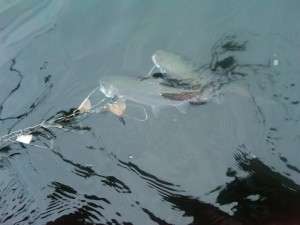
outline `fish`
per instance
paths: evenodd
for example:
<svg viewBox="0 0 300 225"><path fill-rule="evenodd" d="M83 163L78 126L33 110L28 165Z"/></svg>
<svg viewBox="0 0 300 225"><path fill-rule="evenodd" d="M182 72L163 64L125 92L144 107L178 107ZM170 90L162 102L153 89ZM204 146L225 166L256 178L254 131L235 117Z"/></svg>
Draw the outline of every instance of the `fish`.
<svg viewBox="0 0 300 225"><path fill-rule="evenodd" d="M223 92L231 92L240 95L246 92L241 90L244 88L225 88L223 87L231 84L233 80L226 74L216 73L210 69L200 69L200 66L196 65L190 60L178 54L164 50L156 50L152 56L152 60L155 68L156 68L160 71L158 72L150 74L151 78L159 80L159 85L176 88L178 92L174 93L162 92L162 97L175 101L180 101L184 100L189 102L191 104L198 105L203 104L213 99L218 101L217 97ZM153 68L152 70L149 72L153 72ZM143 81L148 79L143 79Z"/></svg>
<svg viewBox="0 0 300 225"><path fill-rule="evenodd" d="M178 88L195 90L199 89L206 84L213 78L212 74L201 73L199 67L190 60L178 54L164 50L156 50L152 56L152 61L157 69L158 69L163 76L157 76L162 80L160 84L164 85Z"/></svg>
<svg viewBox="0 0 300 225"><path fill-rule="evenodd" d="M159 71L159 73L154 73L151 75L153 79L157 79L160 80L159 85L166 86L176 88L178 92L174 93L162 92L161 95L165 98L176 101L180 101L184 100L189 102L191 104L203 104L209 101L213 97L217 96L220 89L227 79L216 74L215 74L210 70L200 70L198 66L186 58L182 56L175 53L163 50L157 50L152 56L152 60L155 66Z"/></svg>
<svg viewBox="0 0 300 225"><path fill-rule="evenodd" d="M197 69L196 65L182 56L165 50L156 50L152 56L152 61L157 68L163 73L165 73L176 79L197 79L198 75L196 71Z"/></svg>
<svg viewBox="0 0 300 225"><path fill-rule="evenodd" d="M174 107L182 113L185 113L189 104L188 100L182 99L179 101L175 101L169 98L162 97L162 93L167 93L176 95L180 93L178 89L162 85L154 79L149 79L141 81L138 77L120 76L113 76L101 78L100 83L100 90L106 97L111 98L121 98L128 101L150 107L154 115L158 115L159 111L164 108Z"/></svg>
<svg viewBox="0 0 300 225"><path fill-rule="evenodd" d="M230 81L227 78L214 73L210 70L200 72L194 64L183 57L177 54L161 50L157 50L152 57L153 62L155 66L161 72L151 74L151 77L119 76L115 76L105 77L100 80L100 91L107 97L112 98L116 97L147 106L151 107L152 111L156 116L162 108L170 107L174 107L183 113L185 113L189 105L201 105L206 103L219 96L221 88Z"/></svg>

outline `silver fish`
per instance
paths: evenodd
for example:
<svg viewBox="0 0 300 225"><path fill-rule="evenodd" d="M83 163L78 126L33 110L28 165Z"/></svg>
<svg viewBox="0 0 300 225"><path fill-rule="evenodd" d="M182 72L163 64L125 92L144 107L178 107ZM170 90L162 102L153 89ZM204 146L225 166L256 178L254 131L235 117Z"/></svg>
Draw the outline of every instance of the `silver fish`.
<svg viewBox="0 0 300 225"><path fill-rule="evenodd" d="M209 70L203 71L200 73L196 66L179 55L161 50L157 50L152 57L153 62L163 75L156 79L152 76L140 79L133 77L128 77L122 76L118 77L114 76L103 78L100 83L100 89L103 94L110 98L118 97L133 102L151 107L153 112L157 114L161 108L168 107L174 107L182 112L186 112L187 106L190 104L203 104L218 96L222 86L228 82L227 78L218 75Z"/></svg>
<svg viewBox="0 0 300 225"><path fill-rule="evenodd" d="M154 79L141 80L135 77L115 76L100 79L100 91L107 97L112 98L117 97L125 99L125 100L151 107L153 113L157 115L161 108L174 107L180 111L180 112L185 113L187 108L190 102L186 99L175 100L171 98L162 97L163 93L167 93L170 95L174 94L175 95L181 93L175 88L169 87L162 85Z"/></svg>
<svg viewBox="0 0 300 225"><path fill-rule="evenodd" d="M190 61L183 57L177 54L163 50L157 50L152 56L152 60L156 68L158 68L161 73L164 74L161 78L164 80L161 83L161 84L174 87L186 89L199 89L203 86L210 82L212 78L211 74L204 73L200 73L199 68L194 64Z"/></svg>
<svg viewBox="0 0 300 225"><path fill-rule="evenodd" d="M158 50L152 55L152 60L155 66L159 70L161 74L152 74L152 78L159 78L161 85L173 87L177 89L177 93L172 93L162 92L162 96L171 100L181 101L182 100L186 100L193 104L202 104L206 102L219 95L225 85L226 86L233 81L225 74L219 74L215 73L209 69L203 70L205 69L200 70L199 67L187 59L175 53L170 52L163 50ZM231 92L239 94L240 90L226 90L226 92L230 91Z"/></svg>

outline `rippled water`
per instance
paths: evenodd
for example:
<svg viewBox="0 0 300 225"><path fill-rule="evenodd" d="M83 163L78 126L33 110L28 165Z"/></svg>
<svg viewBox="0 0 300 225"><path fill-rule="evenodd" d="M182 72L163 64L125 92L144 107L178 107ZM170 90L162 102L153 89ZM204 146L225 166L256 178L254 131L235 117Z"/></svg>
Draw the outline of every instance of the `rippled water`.
<svg viewBox="0 0 300 225"><path fill-rule="evenodd" d="M299 67L300 51L299 2L295 0L287 1L217 1L213 0L165 1L109 0L105 1L13 0L1 0L0 5L0 107L1 135L36 124L59 113L77 106L98 84L102 77L136 77L146 74L152 66L151 56L158 49L172 51L188 58L200 67L212 61L214 47L225 37L233 35L242 43L246 43L246 50L238 52L227 51L223 56L234 56L244 75L231 85L220 99L203 105L189 107L186 113L181 113L173 108L164 108L156 116L148 109L149 119L143 122L127 117L125 126L111 114L92 114L70 129L53 129L34 143L44 148L16 143L1 143L0 159L0 224L166 224L300 224L298 212L300 199L299 117L300 85Z"/></svg>

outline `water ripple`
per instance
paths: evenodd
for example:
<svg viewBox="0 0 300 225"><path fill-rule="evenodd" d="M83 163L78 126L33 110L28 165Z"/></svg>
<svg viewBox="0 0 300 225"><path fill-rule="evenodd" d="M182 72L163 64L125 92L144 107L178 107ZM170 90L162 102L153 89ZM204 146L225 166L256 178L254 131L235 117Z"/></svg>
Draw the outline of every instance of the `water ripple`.
<svg viewBox="0 0 300 225"><path fill-rule="evenodd" d="M0 186L0 223L4 225L19 224L31 224L38 219L38 209L35 200L31 194L27 189L26 185L22 182L20 178L14 170L7 158L3 158L5 159L1 159L1 178L3 179Z"/></svg>

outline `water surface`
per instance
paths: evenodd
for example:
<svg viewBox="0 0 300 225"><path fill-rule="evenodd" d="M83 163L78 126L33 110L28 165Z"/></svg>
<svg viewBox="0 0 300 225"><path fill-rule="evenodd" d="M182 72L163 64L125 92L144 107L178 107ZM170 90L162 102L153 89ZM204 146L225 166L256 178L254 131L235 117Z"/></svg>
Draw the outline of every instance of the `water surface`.
<svg viewBox="0 0 300 225"><path fill-rule="evenodd" d="M94 114L81 121L81 125L90 128L82 130L76 129L68 131L57 129L53 130L55 136L53 149L42 149L27 145L13 144L3 146L1 150L0 187L0 224L215 224L222 217L232 224L271 224L275 221L287 221L286 216L293 220L293 210L299 208L300 160L298 156L299 137L300 95L299 60L300 56L299 11L300 3L296 1L213 1L209 0L175 1L139 1L135 0L119 1L72 1L2 0L0 4L0 73L0 101L1 135L36 124L60 111L78 106L87 94L98 85L102 77L113 76L135 77L146 74L152 66L151 56L158 49L163 49L181 54L200 66L209 63L212 58L212 48L221 39L229 35L235 35L239 40L248 42L245 51L233 53L240 65L250 65L244 71L248 75L233 84L251 94L242 95L227 91L219 103L213 102L200 106L190 107L185 115L173 108L162 109L156 117L150 111L150 117L145 123L129 118L124 126L111 114Z"/></svg>

